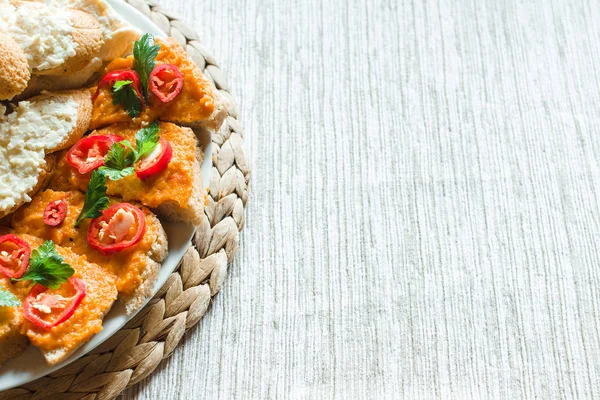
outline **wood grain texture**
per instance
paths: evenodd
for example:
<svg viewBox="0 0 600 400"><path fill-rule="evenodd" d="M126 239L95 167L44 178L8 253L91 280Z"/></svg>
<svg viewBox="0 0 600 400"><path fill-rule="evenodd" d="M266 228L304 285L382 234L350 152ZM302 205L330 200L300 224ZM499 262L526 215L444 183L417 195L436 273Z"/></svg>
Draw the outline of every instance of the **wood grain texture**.
<svg viewBox="0 0 600 400"><path fill-rule="evenodd" d="M586 398L600 391L600 209L600 98L600 3L594 1L526 0L485 1L467 0L332 0L328 1L226 0L161 0L163 5L194 26L218 60L239 103L253 175L246 227L226 283L211 310L156 373L125 393L125 399L260 398Z"/></svg>

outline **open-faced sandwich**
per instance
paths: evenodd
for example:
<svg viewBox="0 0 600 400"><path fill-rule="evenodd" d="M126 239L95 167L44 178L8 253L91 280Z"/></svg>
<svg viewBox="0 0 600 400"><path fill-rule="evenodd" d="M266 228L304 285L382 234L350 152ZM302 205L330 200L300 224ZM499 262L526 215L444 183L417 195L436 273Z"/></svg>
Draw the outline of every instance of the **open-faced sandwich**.
<svg viewBox="0 0 600 400"><path fill-rule="evenodd" d="M194 129L217 130L226 116L225 107L215 88L175 40L140 33L119 18L103 0L18 1L0 0L0 173L0 364L20 353L30 343L40 350L49 365L61 362L102 329L102 320L115 301L123 302L128 313L134 313L152 293L157 274L168 253L167 237L160 220L198 224L204 211L205 192L200 169L203 154Z"/></svg>

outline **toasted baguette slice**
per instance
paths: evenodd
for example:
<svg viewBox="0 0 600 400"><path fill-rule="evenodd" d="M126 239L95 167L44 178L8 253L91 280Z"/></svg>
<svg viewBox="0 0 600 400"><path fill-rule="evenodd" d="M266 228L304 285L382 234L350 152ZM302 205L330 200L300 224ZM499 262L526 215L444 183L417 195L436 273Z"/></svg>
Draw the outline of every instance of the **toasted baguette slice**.
<svg viewBox="0 0 600 400"><path fill-rule="evenodd" d="M28 59L29 69L35 74L59 75L73 73L84 67L95 55L100 49L104 43L102 30L98 21L91 15L83 11L66 9L42 2L20 1L12 1L12 7L5 5L2 10L4 19L9 25L9 32ZM61 38L50 45L48 37Z"/></svg>
<svg viewBox="0 0 600 400"><path fill-rule="evenodd" d="M40 75L66 75L75 73L84 68L96 55L102 47L104 43L102 31L98 22L93 16L83 11L77 10L67 10L74 29L71 34L73 42L75 45L76 54L74 56L67 58L63 64L54 68L40 70L35 68L33 73Z"/></svg>
<svg viewBox="0 0 600 400"><path fill-rule="evenodd" d="M86 295L71 317L64 322L50 329L44 329L38 327L26 319L23 323L22 332L25 332L31 343L39 349L49 365L54 365L61 362L102 329L102 320L111 307L117 297L116 278L113 274L90 262L84 256L78 255L68 248L55 246L57 251L71 267L75 270L74 277L81 279L85 282L86 290ZM44 240L28 235L20 234L19 237L24 240L34 249L42 244ZM66 296L66 285L56 290L49 290L49 293Z"/></svg>
<svg viewBox="0 0 600 400"><path fill-rule="evenodd" d="M14 111L0 120L0 141L7 144L0 148L0 174L3 178L0 182L0 218L30 200L30 195L42 186L48 170L46 155L68 147L78 140L86 130L90 120L91 108L90 93L86 90L80 90L42 95L20 103Z"/></svg>
<svg viewBox="0 0 600 400"><path fill-rule="evenodd" d="M140 206L145 216L146 231L141 241L134 246L115 253L105 255L90 247L87 240L87 234L90 222L89 218L83 221L78 228L73 227L82 209L85 197L82 193L74 191L68 192L60 192L52 190L47 190L40 193L28 204L15 212L10 218L10 224L16 232L29 234L42 238L52 240L57 244L69 248L75 253L86 256L89 261L100 265L103 269L116 275L119 298L124 304L129 314L135 311L151 293L161 263L167 255L168 248L166 235L159 221L154 214L146 208ZM56 227L47 226L43 220L43 211L50 202L61 199L66 200L68 205L67 215L63 223ZM112 199L111 204L119 203L119 201Z"/></svg>
<svg viewBox="0 0 600 400"><path fill-rule="evenodd" d="M201 174L201 161L203 154L197 145L197 140L191 129L178 126L172 123L160 122L159 127L159 135L169 141L172 147L172 158L166 170L146 180L141 180L134 175L130 175L115 182L111 181L107 182L108 193L128 201L135 201L153 209L161 216L171 221L182 221L198 225L201 221L204 210L205 193L203 189ZM82 175L66 161L66 152L60 154L55 174L51 181L50 186L58 190L65 190L76 189L82 191L86 190L91 174ZM110 134L120 136L135 144L135 136L138 129L128 124L118 124L93 132L92 135L101 135Z"/></svg>
<svg viewBox="0 0 600 400"><path fill-rule="evenodd" d="M25 55L11 36L0 32L0 100L12 99L12 98L26 89L30 76L29 66Z"/></svg>
<svg viewBox="0 0 600 400"><path fill-rule="evenodd" d="M28 101L38 104L70 104L75 103L77 106L77 115L72 128L65 136L61 142L47 149L45 153L53 153L70 147L80 139L87 130L91 121L92 107L91 96L89 90L85 89L73 90L54 92L47 92L31 98ZM58 118L63 117L59 113L55 114Z"/></svg>
<svg viewBox="0 0 600 400"><path fill-rule="evenodd" d="M161 46L156 59L156 64L172 64L178 67L184 78L182 90L174 99L167 103L161 102L159 98L150 91L148 101L140 115L133 119L135 123L145 124L158 119L194 128L204 128L216 132L222 124L227 114L226 105L213 84L203 73L182 47L172 38L157 38L155 42ZM95 129L116 123L131 122L131 118L121 105L114 105L110 88L101 88L98 95L94 101L94 111L90 129ZM134 61L133 56L116 59L107 66L106 72L116 70L131 69Z"/></svg>
<svg viewBox="0 0 600 400"><path fill-rule="evenodd" d="M28 341L25 335L21 333L21 329L24 319L21 307L0 307L0 366L9 359L17 356L26 348ZM11 284L9 279L0 274L0 287L11 292L22 302L29 291L29 285L24 282L20 282L15 284ZM8 231L4 228L0 229L5 233Z"/></svg>
<svg viewBox="0 0 600 400"><path fill-rule="evenodd" d="M17 356L24 351L28 343L27 337L20 332L23 321L22 311L15 307L0 307L0 366L8 360Z"/></svg>
<svg viewBox="0 0 600 400"><path fill-rule="evenodd" d="M100 58L95 57L84 67L80 70L72 74L64 75L33 75L29 81L24 91L12 98L13 101L19 101L27 99L39 94L44 91L49 91L53 92L76 89L86 86L88 82L92 81L95 74L101 70L103 64Z"/></svg>
<svg viewBox="0 0 600 400"><path fill-rule="evenodd" d="M0 213L0 218L2 218L17 210L21 205L28 201L33 197L43 188L47 185L54 169L56 165L56 159L55 155L47 155L45 159L46 161L42 166L42 170L37 179L37 183L35 185L27 194L24 201L17 204L11 209L5 211Z"/></svg>

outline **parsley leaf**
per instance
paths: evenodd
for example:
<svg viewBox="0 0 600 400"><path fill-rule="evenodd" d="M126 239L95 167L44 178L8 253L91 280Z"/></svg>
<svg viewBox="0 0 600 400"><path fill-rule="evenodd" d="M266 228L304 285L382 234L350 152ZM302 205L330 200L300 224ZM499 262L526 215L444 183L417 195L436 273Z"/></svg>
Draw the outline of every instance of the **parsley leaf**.
<svg viewBox="0 0 600 400"><path fill-rule="evenodd" d="M107 187L106 186L106 176L101 172L95 170L92 174L86 193L85 198L84 205L80 214L75 224L76 229L81 221L86 218L95 218L102 215L102 210L108 208L109 200L106 196Z"/></svg>
<svg viewBox="0 0 600 400"><path fill-rule="evenodd" d="M112 181L116 181L121 179L127 176L132 175L135 171L133 167L128 167L121 169L116 169L104 167L102 167L98 170L109 179Z"/></svg>
<svg viewBox="0 0 600 400"><path fill-rule="evenodd" d="M130 80L119 80L114 83L113 88L114 91L118 91L122 89L125 86L130 85L134 82Z"/></svg>
<svg viewBox="0 0 600 400"><path fill-rule="evenodd" d="M9 291L1 287L0 288L0 307L16 307L21 305L21 302Z"/></svg>
<svg viewBox="0 0 600 400"><path fill-rule="evenodd" d="M155 66L155 59L161 46L154 44L154 36L146 32L139 40L134 43L133 50L134 59L133 68L138 74L141 83L143 95L147 101L148 95L148 78Z"/></svg>
<svg viewBox="0 0 600 400"><path fill-rule="evenodd" d="M20 278L12 280L19 281L28 280L40 284L51 289L57 289L71 277L75 271L65 262L63 257L57 252L53 241L48 240L36 249L32 251L30 259L30 265L27 273Z"/></svg>
<svg viewBox="0 0 600 400"><path fill-rule="evenodd" d="M159 128L158 123L155 121L147 127L139 130L136 134L136 146L137 148L135 160L137 162L146 155L152 152L157 145L160 139L159 132Z"/></svg>
<svg viewBox="0 0 600 400"><path fill-rule="evenodd" d="M132 151L131 146L127 140L115 143L113 143L104 160L104 166L115 169L122 169L134 163L135 157L134 151Z"/></svg>
<svg viewBox="0 0 600 400"><path fill-rule="evenodd" d="M152 152L160 140L158 123L155 121L147 127L139 130L136 134L136 148L133 147L129 141L125 140L115 143L111 147L104 160L104 166L100 167L98 171L111 180L115 181L131 175L135 172L133 165L146 155Z"/></svg>
<svg viewBox="0 0 600 400"><path fill-rule="evenodd" d="M114 143L109 150L104 160L104 166L100 167L99 171L104 175L113 181L115 181L134 173L134 169L131 167L135 160L135 149L133 149L128 141L121 141L123 142Z"/></svg>
<svg viewBox="0 0 600 400"><path fill-rule="evenodd" d="M112 90L113 98L113 104L116 105L121 104L127 112L131 118L135 117L140 114L142 108L142 104L141 100L132 85L132 81L116 81L113 86Z"/></svg>

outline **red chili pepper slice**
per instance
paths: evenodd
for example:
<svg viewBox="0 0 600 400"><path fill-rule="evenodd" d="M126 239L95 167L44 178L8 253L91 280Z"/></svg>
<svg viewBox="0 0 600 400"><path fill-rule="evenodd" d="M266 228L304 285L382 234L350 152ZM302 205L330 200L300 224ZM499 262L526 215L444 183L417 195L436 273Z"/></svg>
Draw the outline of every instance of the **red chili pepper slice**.
<svg viewBox="0 0 600 400"><path fill-rule="evenodd" d="M94 135L82 138L71 148L67 154L67 162L81 174L85 174L100 167L104 164L104 159L110 148L115 143L124 140L120 136L114 135Z"/></svg>
<svg viewBox="0 0 600 400"><path fill-rule="evenodd" d="M136 244L141 240L146 229L144 212L142 210L128 203L121 203L114 205L103 211L103 215L92 220L89 227L87 239L90 246L95 249L106 255L114 253L128 248Z"/></svg>
<svg viewBox="0 0 600 400"><path fill-rule="evenodd" d="M43 219L44 223L50 226L57 226L61 224L64 220L68 209L66 200L60 199L51 202L47 205L44 211L43 215Z"/></svg>
<svg viewBox="0 0 600 400"><path fill-rule="evenodd" d="M29 266L29 262L31 251L29 244L13 234L7 234L0 237L0 273L9 278L19 278L25 274Z"/></svg>
<svg viewBox="0 0 600 400"><path fill-rule="evenodd" d="M161 137L158 143L152 152L142 159L138 164L135 169L136 174L138 178L144 180L165 170L172 158L172 148L170 142Z"/></svg>
<svg viewBox="0 0 600 400"><path fill-rule="evenodd" d="M86 295L86 283L81 279L72 277L57 290L50 290L40 284L36 284L23 302L24 317L38 327L45 329L49 329L58 325L66 321L71 317Z"/></svg>
<svg viewBox="0 0 600 400"><path fill-rule="evenodd" d="M132 86L143 105L144 99L141 90L141 85L138 73L132 70L116 70L108 73L101 79L99 83L96 91L92 97L92 101L95 101L101 89L108 86L108 87L112 88L116 81L132 81Z"/></svg>
<svg viewBox="0 0 600 400"><path fill-rule="evenodd" d="M174 99L182 90L184 79L182 74L178 67L172 64L159 64L154 68L149 77L148 82L149 89L156 95L161 102L166 103Z"/></svg>

